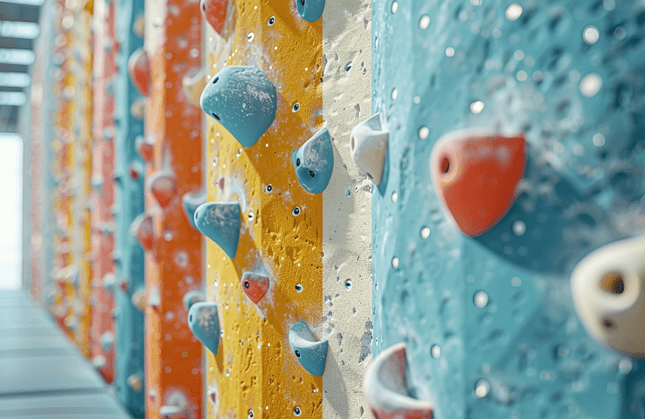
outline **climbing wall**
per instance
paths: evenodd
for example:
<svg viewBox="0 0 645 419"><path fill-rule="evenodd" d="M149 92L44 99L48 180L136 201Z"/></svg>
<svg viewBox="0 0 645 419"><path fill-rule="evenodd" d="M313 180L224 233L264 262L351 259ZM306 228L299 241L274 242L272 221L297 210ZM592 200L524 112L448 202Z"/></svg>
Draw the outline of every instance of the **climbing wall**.
<svg viewBox="0 0 645 419"><path fill-rule="evenodd" d="M90 335L92 361L107 382L112 382L114 377L114 346L104 339L114 335L114 320L111 313L114 308L114 288L103 287L103 279L107 276L114 276L115 267L112 258L114 248L116 224L112 216L111 209L114 204L114 109L114 91L112 86L109 92L107 88L116 75L116 54L117 48L111 45L114 41L114 23L116 11L116 3L103 0L96 0L93 19L94 36L93 113L92 170L91 222L92 264L92 309Z"/></svg>
<svg viewBox="0 0 645 419"><path fill-rule="evenodd" d="M376 411L390 403L411 415L431 402L436 418L641 418L645 407L640 387L643 383L642 344L635 348L626 336L642 336L641 323L633 318L641 306L645 189L645 143L643 137L643 29L645 10L637 1L547 2L376 0L372 9L373 110L389 138L383 176L373 193L373 257L374 353L394 359L402 353L396 343L404 343L400 397L382 400L388 394L375 392L373 402Z"/></svg>
<svg viewBox="0 0 645 419"><path fill-rule="evenodd" d="M323 418L354 418L369 417L368 408L362 392L362 382L366 367L371 362L372 334L371 275L372 268L371 245L372 220L371 216L372 182L353 164L350 147L350 134L354 126L371 115L372 86L371 57L371 2L360 0L327 0L322 18L323 34L323 120L330 133L334 146L334 170L328 186L323 193L323 298L324 334L329 336L329 349L323 382Z"/></svg>
<svg viewBox="0 0 645 419"><path fill-rule="evenodd" d="M54 152L54 176L56 184L54 203L56 218L56 235L54 239L54 279L59 289L54 292L54 314L68 334L77 344L82 353L89 357L90 281L89 251L90 247L89 237L90 225L88 202L90 186L91 155L90 151L92 106L91 101L91 77L92 71L91 30L90 25L93 2L71 2L64 5L58 4L55 11L61 18L56 42L57 52L54 59L61 71L56 74L55 94L59 99L54 117L55 136L51 144Z"/></svg>
<svg viewBox="0 0 645 419"><path fill-rule="evenodd" d="M143 418L145 413L144 319L145 301L145 262L144 251L131 229L132 222L144 211L144 177L142 157L137 153L136 144L144 136L143 112L144 98L131 82L128 72L128 61L132 53L143 45L144 0L120 0L115 2L113 37L106 37L104 46L109 54L118 48L116 64L118 72L113 79L106 79L106 93L114 95L114 131L108 126L103 132L105 141L114 141L113 180L115 184L115 205L109 208L116 222L115 247L111 255L115 265L115 276L108 273L103 276L103 286L113 290L115 302L114 314L115 320L115 335L106 335L103 343L107 346L114 345L116 354L115 367L115 385L118 398L135 418Z"/></svg>
<svg viewBox="0 0 645 419"><path fill-rule="evenodd" d="M148 307L146 313L146 417L151 419L174 414L195 418L202 418L202 359L201 346L189 331L187 323L188 314L182 298L188 293L201 288L202 274L202 239L184 213L182 201L184 195L198 192L202 186L202 146L201 141L202 119L199 107L191 103L182 89L183 78L190 75L201 66L201 51L202 31L197 3L185 0L150 0L146 3L145 48L145 65L134 65L134 76L149 93L145 109L146 145L150 146L151 158L146 167L146 213L151 217L146 223L149 249L146 253L146 285L148 296Z"/></svg>

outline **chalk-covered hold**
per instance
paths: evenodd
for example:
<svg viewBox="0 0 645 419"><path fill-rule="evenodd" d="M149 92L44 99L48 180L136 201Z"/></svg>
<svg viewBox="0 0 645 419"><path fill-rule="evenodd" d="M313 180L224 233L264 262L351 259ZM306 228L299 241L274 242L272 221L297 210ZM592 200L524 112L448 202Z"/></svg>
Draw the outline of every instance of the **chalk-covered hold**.
<svg viewBox="0 0 645 419"><path fill-rule="evenodd" d="M203 17L214 30L221 36L226 19L228 7L228 0L200 0L200 10Z"/></svg>
<svg viewBox="0 0 645 419"><path fill-rule="evenodd" d="M577 264L571 275L572 296L577 314L589 334L597 340L624 355L640 359L645 358L645 235L611 243L601 247L590 253Z"/></svg>
<svg viewBox="0 0 645 419"><path fill-rule="evenodd" d="M327 128L323 128L312 137L300 148L292 152L291 157L299 182L308 192L316 194L323 192L326 188L333 172L334 158L332 143Z"/></svg>
<svg viewBox="0 0 645 419"><path fill-rule="evenodd" d="M509 210L515 200L518 186L524 174L526 161L526 143L523 135L507 137L496 134L488 134L475 131L452 132L439 139L433 149L430 161L430 170L435 190L460 230L468 236L478 236L488 231L499 222Z"/></svg>
<svg viewBox="0 0 645 419"><path fill-rule="evenodd" d="M188 320L189 328L196 338L210 351L214 354L217 354L220 334L219 318L216 304L212 302L199 302L192 305L189 310Z"/></svg>
<svg viewBox="0 0 645 419"><path fill-rule="evenodd" d="M206 202L207 198L206 190L202 189L202 190L194 192L189 192L185 193L182 197L182 204L184 212L190 223L193 228L197 229L195 225L194 215L198 207Z"/></svg>
<svg viewBox="0 0 645 419"><path fill-rule="evenodd" d="M195 212L194 220L197 230L203 234L219 246L230 258L234 258L236 254L239 238L241 222L241 212L239 203L217 203L209 202L199 206Z"/></svg>
<svg viewBox="0 0 645 419"><path fill-rule="evenodd" d="M433 405L429 402L411 398L406 387L406 347L404 343L392 346L381 352L374 360L365 377L363 386L366 398L372 414L376 419L433 419Z"/></svg>
<svg viewBox="0 0 645 419"><path fill-rule="evenodd" d="M205 70L201 68L193 74L189 74L183 77L182 82L183 89L184 93L187 97L190 103L198 107L200 106L200 97L202 92L205 87L206 83L205 76Z"/></svg>
<svg viewBox="0 0 645 419"><path fill-rule="evenodd" d="M264 296L269 289L270 281L268 277L250 272L245 272L242 277L241 281L241 285L242 289L245 294L253 303L257 305Z"/></svg>
<svg viewBox="0 0 645 419"><path fill-rule="evenodd" d="M314 22L318 20L322 15L324 10L325 4L325 0L295 0L298 12L300 14L301 18L309 22Z"/></svg>
<svg viewBox="0 0 645 419"><path fill-rule="evenodd" d="M350 137L350 150L352 158L359 169L373 182L377 185L380 184L384 167L388 144L389 132L382 127L380 120L380 114L377 113L359 124L352 131Z"/></svg>
<svg viewBox="0 0 645 419"><path fill-rule="evenodd" d="M148 251L152 250L154 244L153 221L153 217L147 214L143 213L135 218L131 224L129 229L132 236L136 237L138 241L144 250Z"/></svg>
<svg viewBox="0 0 645 419"><path fill-rule="evenodd" d="M149 180L149 189L155 199L161 208L168 206L175 196L177 188L176 182L174 177L171 173L163 171L165 172L159 172L152 175Z"/></svg>
<svg viewBox="0 0 645 419"><path fill-rule="evenodd" d="M289 331L288 336L290 346L295 356L303 367L311 374L315 376L322 376L324 372L326 360L328 344L327 340L316 341L314 336L307 324L303 320L292 325Z"/></svg>
<svg viewBox="0 0 645 419"><path fill-rule="evenodd" d="M275 118L277 107L277 92L273 83L268 79L264 73L254 66L229 66L217 73L208 83L201 94L200 103L202 110L215 119L244 147L252 147L272 124Z"/></svg>
<svg viewBox="0 0 645 419"><path fill-rule="evenodd" d="M147 303L147 297L145 289L141 288L134 292L131 298L131 302L135 308L136 308L142 312L145 312L145 310Z"/></svg>
<svg viewBox="0 0 645 419"><path fill-rule="evenodd" d="M147 53L143 48L139 48L132 53L128 60L127 67L130 78L136 89L144 96L148 96L149 92L150 78L150 72L149 61Z"/></svg>

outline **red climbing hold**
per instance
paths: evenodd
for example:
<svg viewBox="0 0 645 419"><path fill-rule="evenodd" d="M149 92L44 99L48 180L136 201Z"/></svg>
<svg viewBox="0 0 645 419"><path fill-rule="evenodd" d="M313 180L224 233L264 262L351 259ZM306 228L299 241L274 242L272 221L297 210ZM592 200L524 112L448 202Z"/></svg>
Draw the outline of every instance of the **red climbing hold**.
<svg viewBox="0 0 645 419"><path fill-rule="evenodd" d="M266 293L269 287L269 278L264 276L248 272L243 275L241 282L242 290L246 295L254 304L258 304L263 297Z"/></svg>
<svg viewBox="0 0 645 419"><path fill-rule="evenodd" d="M158 174L152 176L150 183L150 189L153 196L161 208L165 208L173 199L176 194L176 183L173 177L167 174Z"/></svg>
<svg viewBox="0 0 645 419"><path fill-rule="evenodd" d="M125 292L127 293L128 291L128 287L129 283L128 279L123 279L120 284L120 288Z"/></svg>
<svg viewBox="0 0 645 419"><path fill-rule="evenodd" d="M228 0L201 0L200 5L200 9L203 16L214 30L221 36L227 13L228 5Z"/></svg>
<svg viewBox="0 0 645 419"><path fill-rule="evenodd" d="M514 202L518 185L524 174L526 144L524 136L504 137L502 135L461 132L444 135L434 147L431 158L431 172L435 189L441 200L462 232L469 236L478 236L492 228L507 212Z"/></svg>
<svg viewBox="0 0 645 419"><path fill-rule="evenodd" d="M145 214L141 214L134 219L130 227L130 234L136 237L143 248L147 251L152 250L154 242L153 225L153 220L151 216Z"/></svg>
<svg viewBox="0 0 645 419"><path fill-rule="evenodd" d="M148 96L149 90L149 81L150 77L149 62L147 54L143 48L139 48L133 52L128 61L128 73L133 84L140 93L145 96Z"/></svg>
<svg viewBox="0 0 645 419"><path fill-rule="evenodd" d="M152 162L154 155L154 145L152 142L146 141L142 136L138 136L135 140L135 147L140 156L142 157L145 162Z"/></svg>

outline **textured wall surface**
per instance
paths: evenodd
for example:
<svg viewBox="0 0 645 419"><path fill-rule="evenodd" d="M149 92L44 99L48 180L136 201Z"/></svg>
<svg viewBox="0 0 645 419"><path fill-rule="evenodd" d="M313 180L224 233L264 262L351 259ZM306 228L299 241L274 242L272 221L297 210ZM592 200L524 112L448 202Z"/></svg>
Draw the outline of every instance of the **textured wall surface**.
<svg viewBox="0 0 645 419"><path fill-rule="evenodd" d="M133 51L143 46L143 37L135 32L134 23L144 14L144 0L122 0L116 2L115 31L115 38L111 44L112 49L118 44L118 73L113 80L107 81L113 85L116 103L115 114L116 134L114 138L114 177L116 185L115 205L112 211L117 222L115 251L112 255L116 266L116 283L112 284L115 296L115 348L116 352L115 373L115 383L117 396L135 418L142 418L145 414L145 395L142 387L128 385L128 379L133 375L140 378L141 386L145 385L144 348L144 312L133 304L132 297L137 291L141 292L145 285L145 262L143 249L135 237L130 234L130 226L133 220L144 211L144 173L135 178L130 175L131 164L142 164L142 158L136 153L135 144L136 138L144 134L144 123L139 117L132 114L131 107L136 103L142 103L143 98L133 85L127 71L127 62Z"/></svg>
<svg viewBox="0 0 645 419"><path fill-rule="evenodd" d="M322 416L322 378L312 376L299 363L289 346L288 331L292 324L305 320L317 339L325 338L322 320L322 277L323 197L309 193L298 183L290 155L322 127L322 21L310 23L300 19L294 2L271 2L240 0L230 2L222 38L209 28L209 49L212 55L207 70L208 80L227 65L253 65L261 69L276 87L278 95L277 115L273 124L254 146L245 148L218 123L209 117L207 172L208 201L213 202L239 202L242 212L242 227L236 257L232 260L213 242L207 241L208 254L206 276L209 300L218 302L223 335L217 357L208 354L207 388L210 418L230 418L247 417L252 410L255 418L288 418L299 412L303 417L318 418ZM271 282L267 293L257 307L244 295L240 283L243 273L248 271L267 275Z"/></svg>
<svg viewBox="0 0 645 419"><path fill-rule="evenodd" d="M174 179L174 188L169 189L167 204L155 201L148 183L146 187L146 212L153 216L154 245L151 251L146 252L146 285L149 305L146 310L146 418L159 418L162 406L181 406L184 415L195 419L202 417L202 365L201 346L190 332L187 323L187 311L181 299L188 292L202 287L202 241L200 235L191 225L183 212L182 197L185 193L198 191L202 185L201 109L189 103L181 88L183 76L200 66L202 32L198 4L189 0L148 0L146 4L145 48L150 59L150 95L146 104L145 124L148 141L154 145L153 160L145 167L148 178L154 173L164 173Z"/></svg>
<svg viewBox="0 0 645 419"><path fill-rule="evenodd" d="M643 117L644 13L640 2L576 1L542 2L379 0L373 5L373 112L380 112L391 134L384 179L373 195L374 349L375 354L397 342L407 342L408 386L411 395L434 402L436 418L642 418L644 406L640 389L643 365L611 351L588 337L573 309L569 277L574 264L589 252L609 242L644 233L645 153ZM523 133L528 144L526 172L513 207L491 230L473 239L459 232L434 190L429 162L432 147L443 134L466 128L487 129L503 135Z"/></svg>
<svg viewBox="0 0 645 419"><path fill-rule="evenodd" d="M369 1L357 0L347 1L327 0L323 17L323 121L330 133L334 146L334 171L328 187L323 193L323 298L324 334L329 337L329 350L323 384L323 418L350 418L369 417L368 409L363 397L362 386L363 375L371 359L372 321L371 298L371 237L372 223L371 214L372 182L356 167L350 155L350 133L354 126L371 115L371 5Z"/></svg>

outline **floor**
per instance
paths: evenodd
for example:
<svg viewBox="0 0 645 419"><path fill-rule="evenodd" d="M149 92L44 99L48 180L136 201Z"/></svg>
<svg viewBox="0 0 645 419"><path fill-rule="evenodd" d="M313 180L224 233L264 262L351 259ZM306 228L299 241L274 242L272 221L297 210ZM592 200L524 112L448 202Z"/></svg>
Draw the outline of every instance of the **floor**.
<svg viewBox="0 0 645 419"><path fill-rule="evenodd" d="M21 291L0 290L0 418L27 419L129 419L130 417L111 392L109 387L101 377L60 330L47 313L31 301L26 294Z"/></svg>

